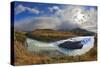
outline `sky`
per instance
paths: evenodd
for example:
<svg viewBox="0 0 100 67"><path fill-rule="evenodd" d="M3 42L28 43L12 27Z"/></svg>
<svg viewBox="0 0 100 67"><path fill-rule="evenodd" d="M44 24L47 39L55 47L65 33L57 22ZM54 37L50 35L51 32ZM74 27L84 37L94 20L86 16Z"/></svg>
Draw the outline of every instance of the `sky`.
<svg viewBox="0 0 100 67"><path fill-rule="evenodd" d="M46 16L54 16L55 11L58 10L64 6L65 5L59 4L52 4L44 3L46 4L38 3L24 2L15 2L15 9L14 7L15 11L15 20L19 20L29 17L33 17Z"/></svg>
<svg viewBox="0 0 100 67"><path fill-rule="evenodd" d="M64 29L69 30L77 28L81 28L96 32L97 22L97 7L95 6L90 6L74 5L62 4L58 4L42 3L26 2L14 2L14 22L15 28L20 30L27 31L31 31L38 28L41 29L56 29L54 30Z"/></svg>

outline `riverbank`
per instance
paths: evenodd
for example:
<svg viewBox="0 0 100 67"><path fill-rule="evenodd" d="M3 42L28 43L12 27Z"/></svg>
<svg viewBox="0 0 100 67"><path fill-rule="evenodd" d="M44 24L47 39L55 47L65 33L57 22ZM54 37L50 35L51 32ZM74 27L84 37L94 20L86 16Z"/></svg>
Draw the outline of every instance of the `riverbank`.
<svg viewBox="0 0 100 67"><path fill-rule="evenodd" d="M14 35L14 55L15 53L14 61L15 59L14 63L15 65L19 65L32 64L46 64L50 63L48 64L55 63L60 63L73 62L88 61L92 61L97 60L97 37L95 37L95 42L94 46L90 51L83 55L79 56L64 56L50 57L44 54L43 55L43 51L41 54L33 54L30 52L28 52L26 46L25 48L25 43L24 43L26 38L27 38L29 33L25 32L15 32ZM42 40L43 38L44 40L42 41L49 41L51 39L58 40L56 39L60 39L60 35L58 38L57 33L56 31L55 33L55 37L53 34L53 37L49 35L49 36L45 36L44 38L43 34L46 32L46 34L49 32L50 33L49 31L47 32L45 31L40 33L39 34L39 30L38 32L34 31L33 34L33 38L34 36ZM76 35L74 36L78 35L79 37L79 34L74 34L74 33L72 32L69 33L69 32L65 32L68 33L66 36L72 35ZM62 37L65 36L64 33L62 35L60 31L59 35L60 33ZM51 32L52 34L53 32L54 31ZM48 40L49 37L51 38L49 39ZM71 33L73 33L73 34L70 34ZM40 35L42 36L39 36Z"/></svg>

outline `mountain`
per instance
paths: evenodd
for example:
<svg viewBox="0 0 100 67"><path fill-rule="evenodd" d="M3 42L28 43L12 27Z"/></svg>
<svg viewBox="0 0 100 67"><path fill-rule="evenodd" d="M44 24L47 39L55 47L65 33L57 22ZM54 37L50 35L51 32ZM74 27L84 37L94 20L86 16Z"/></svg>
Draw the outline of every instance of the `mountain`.
<svg viewBox="0 0 100 67"><path fill-rule="evenodd" d="M39 40L46 41L55 41L63 39L65 39L78 36L92 36L96 34L93 32L88 31L83 29L77 28L78 29L74 29L69 31L62 31L49 29L37 29L28 33L27 36L27 37L32 38Z"/></svg>
<svg viewBox="0 0 100 67"><path fill-rule="evenodd" d="M79 28L77 28L70 31L71 32L75 34L85 36L92 36L96 34L97 33L93 32L83 29Z"/></svg>

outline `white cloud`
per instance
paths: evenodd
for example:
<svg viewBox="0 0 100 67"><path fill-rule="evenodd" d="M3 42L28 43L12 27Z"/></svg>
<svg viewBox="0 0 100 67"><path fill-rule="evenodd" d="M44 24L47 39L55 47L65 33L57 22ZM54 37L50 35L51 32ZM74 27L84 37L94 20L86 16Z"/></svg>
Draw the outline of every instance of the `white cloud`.
<svg viewBox="0 0 100 67"><path fill-rule="evenodd" d="M58 11L55 12L55 16L51 17L47 16L46 17L42 16L43 17L30 18L24 19L21 21L19 22L21 23L16 22L15 27L16 27L23 30L31 30L39 28L43 29L46 28L59 30L60 29L65 30L69 30L77 28L81 28L86 29L90 31L96 32L97 28L97 10L96 10L93 8L92 8L89 10L85 10L83 6L69 6L65 7L62 9L61 9L58 7L55 6L51 8L49 6L49 9L54 10L54 9ZM36 11L37 13L39 12L37 11ZM28 10L30 10L29 8ZM33 11L34 13L34 10Z"/></svg>
<svg viewBox="0 0 100 67"><path fill-rule="evenodd" d="M15 9L15 13L18 14L26 10L26 8L22 5L18 5Z"/></svg>
<svg viewBox="0 0 100 67"><path fill-rule="evenodd" d="M94 8L90 8L90 10L88 9L87 11L84 6L66 6L68 7L64 7L64 9L60 9L57 11L56 11L55 15L62 17L60 18L62 21L63 22L67 22L74 23L78 24L78 26L84 29L85 29L89 30L87 29L91 30L90 29L89 27L87 28L86 26L95 26L95 31L96 30L98 29L96 29L97 25L97 10ZM94 28L94 27L91 28L91 29ZM94 30L93 31L94 33Z"/></svg>
<svg viewBox="0 0 100 67"><path fill-rule="evenodd" d="M57 6L53 6L53 9L58 10L59 10L59 7Z"/></svg>
<svg viewBox="0 0 100 67"><path fill-rule="evenodd" d="M52 7L48 7L48 8L50 12L57 11L60 9L58 6L54 6Z"/></svg>
<svg viewBox="0 0 100 67"><path fill-rule="evenodd" d="M34 8L27 7L22 5L18 5L15 9L15 14L19 14L25 11L26 10L27 10L32 13L39 14L40 12L40 11Z"/></svg>
<svg viewBox="0 0 100 67"><path fill-rule="evenodd" d="M16 21L15 24L15 29L19 30L30 31L34 30L35 29L53 29L57 30L59 27L60 24L61 26L61 21L56 17L38 17L34 18L27 18L23 20L19 21Z"/></svg>
<svg viewBox="0 0 100 67"><path fill-rule="evenodd" d="M39 10L32 8L26 7L26 11L27 10L33 13L39 14L41 12Z"/></svg>
<svg viewBox="0 0 100 67"><path fill-rule="evenodd" d="M23 20L17 21L15 23L15 29L18 30L27 31L31 31L35 29L48 29L61 30L69 30L75 28L77 28L79 26L76 24L68 22L64 22L60 19L57 17L45 17L41 16L43 17L37 17L33 18L35 17L31 18L27 18Z"/></svg>
<svg viewBox="0 0 100 67"><path fill-rule="evenodd" d="M97 10L94 8L89 9L91 10L85 11L86 16L87 14L88 16L88 18L87 23L82 24L81 27L85 29L90 30L94 32L97 32Z"/></svg>

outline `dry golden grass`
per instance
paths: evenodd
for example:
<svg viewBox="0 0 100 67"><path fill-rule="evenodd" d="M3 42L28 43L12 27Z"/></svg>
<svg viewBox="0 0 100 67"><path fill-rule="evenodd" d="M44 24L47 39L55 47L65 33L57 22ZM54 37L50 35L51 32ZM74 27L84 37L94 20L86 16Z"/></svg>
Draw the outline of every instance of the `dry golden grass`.
<svg viewBox="0 0 100 67"><path fill-rule="evenodd" d="M96 60L97 56L96 46L93 48L87 53L81 56L64 56L52 57L41 55L35 55L28 52L25 47L24 47L22 42L16 41L14 45L15 57L15 59L14 64L17 65L23 65L38 64L44 64L59 63L73 62L86 61L91 61Z"/></svg>
<svg viewBox="0 0 100 67"><path fill-rule="evenodd" d="M16 65L23 65L38 64L44 64L59 63L73 62L88 61L92 61L97 60L97 38L95 38L96 42L95 40L95 45L90 51L83 55L79 56L62 56L52 57L44 55L40 55L36 54L35 55L27 51L26 47L25 46L24 39L25 41L26 36L22 34L26 34L24 33L20 34L18 33L13 37L15 37L14 44L14 55L15 53L14 58L15 61L13 62L15 66Z"/></svg>
<svg viewBox="0 0 100 67"><path fill-rule="evenodd" d="M20 65L33 64L37 64L41 63L42 60L45 60L49 58L46 56L39 56L30 54L23 45L23 43L16 41L14 45L15 59L15 63L14 61L15 65Z"/></svg>

